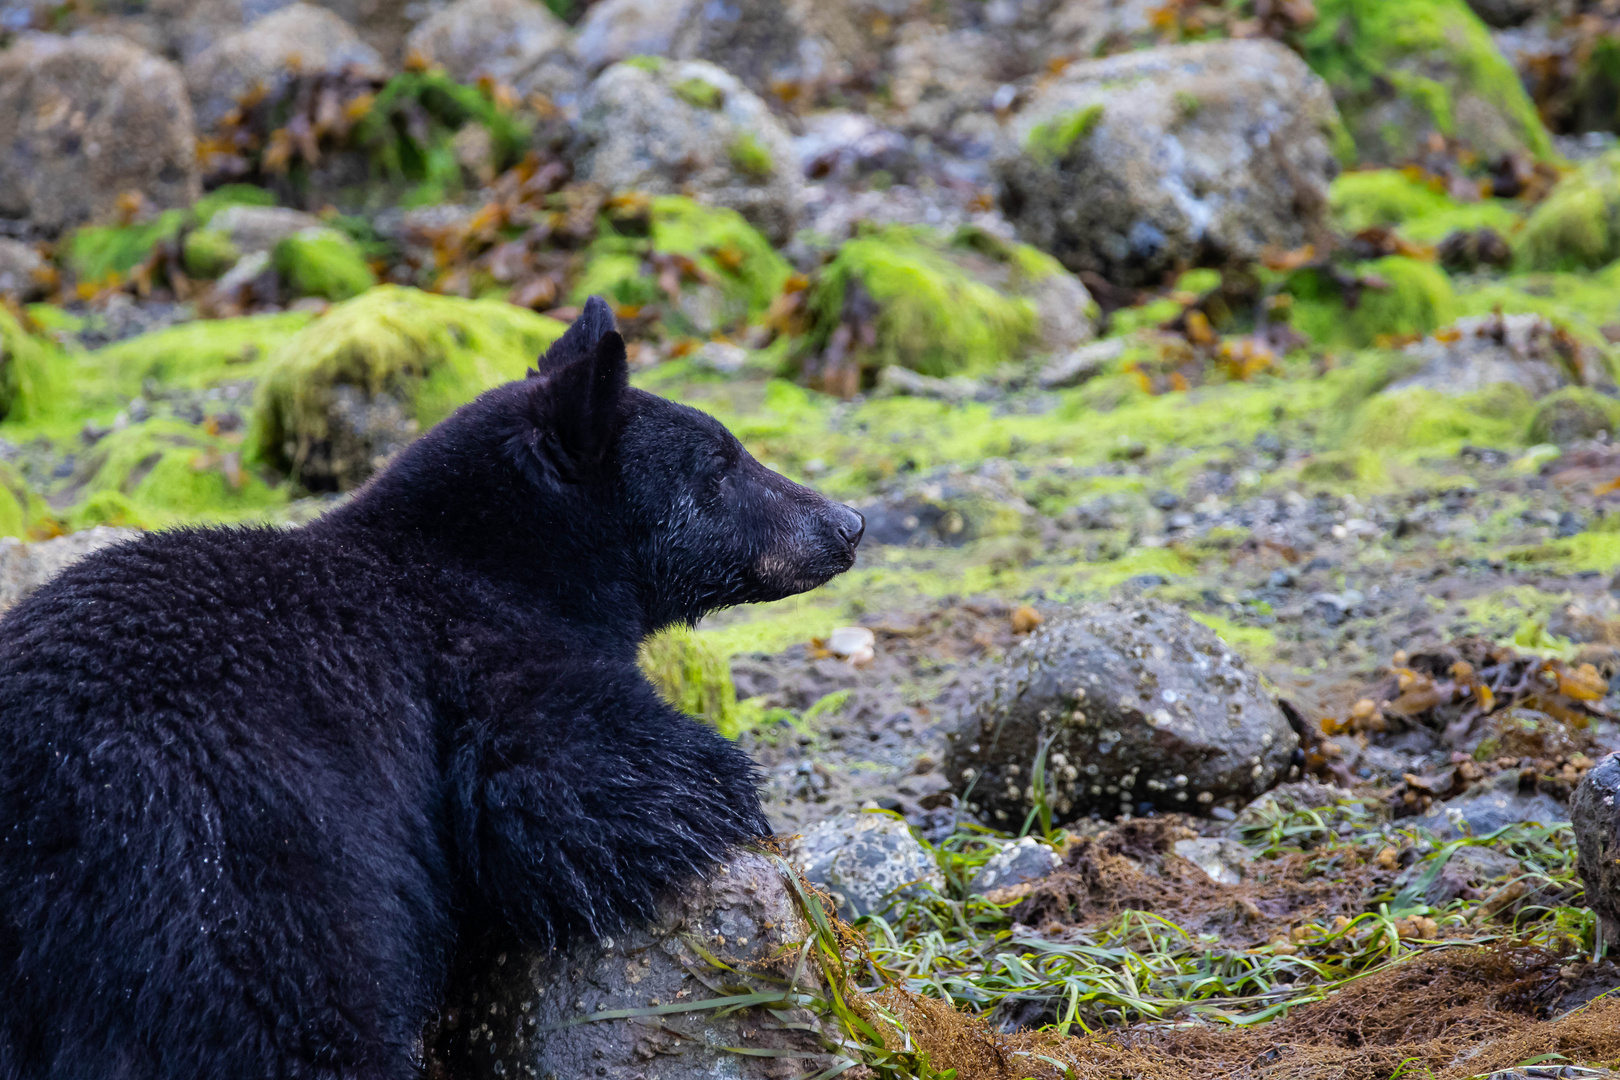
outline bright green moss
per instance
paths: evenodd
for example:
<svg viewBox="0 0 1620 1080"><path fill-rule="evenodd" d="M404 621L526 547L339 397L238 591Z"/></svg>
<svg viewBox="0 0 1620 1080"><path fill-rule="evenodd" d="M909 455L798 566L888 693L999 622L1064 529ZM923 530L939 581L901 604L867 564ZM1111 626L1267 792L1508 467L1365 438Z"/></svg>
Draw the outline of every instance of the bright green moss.
<svg viewBox="0 0 1620 1080"><path fill-rule="evenodd" d="M13 421L30 419L41 411L49 389L52 361L56 354L54 346L27 333L7 309L0 305L0 417Z"/></svg>
<svg viewBox="0 0 1620 1080"><path fill-rule="evenodd" d="M1056 258L1031 245L1005 239L977 226L968 225L959 229L950 241L952 247L975 252L988 257L1005 266L1011 271L1012 287L1017 288L1032 285L1067 271ZM1089 314L1095 318L1095 312Z"/></svg>
<svg viewBox="0 0 1620 1080"><path fill-rule="evenodd" d="M272 353L255 401L252 424L253 444L265 459L283 469L300 456L301 448L328 438L328 412L334 387L349 384L371 395L387 393L398 395L424 430L479 393L502 382L518 378L565 328L561 323L500 301L458 299L395 286L381 286L336 307L285 341Z"/></svg>
<svg viewBox="0 0 1620 1080"><path fill-rule="evenodd" d="M1321 346L1359 348L1376 344L1382 338L1396 338L1426 334L1456 319L1457 301L1448 277L1433 264L1398 255L1355 266L1356 273L1382 282L1387 288L1363 288L1354 307L1347 306L1338 290L1314 270L1292 276L1288 288L1297 299L1292 320L1296 328Z"/></svg>
<svg viewBox="0 0 1620 1080"><path fill-rule="evenodd" d="M1501 447L1522 445L1534 405L1522 387L1504 383L1474 393L1454 396L1427 389L1390 390L1369 399L1355 413L1348 434L1347 445L1374 450L1431 450L1443 454L1455 452L1466 444Z"/></svg>
<svg viewBox="0 0 1620 1080"><path fill-rule="evenodd" d="M1101 120L1104 110L1101 104L1094 103L1085 107L1061 114L1032 127L1026 138L1026 150L1043 164L1052 165L1066 158L1075 144L1090 134Z"/></svg>
<svg viewBox="0 0 1620 1080"><path fill-rule="evenodd" d="M294 295L322 297L334 301L343 301L358 296L377 284L377 278L355 244L347 236L329 229L308 229L284 238L276 246L272 254L273 263L284 284Z"/></svg>
<svg viewBox="0 0 1620 1080"><path fill-rule="evenodd" d="M762 181L770 178L775 172L776 165L769 151L753 133L745 131L734 137L727 148L728 157L734 167L753 179Z"/></svg>
<svg viewBox="0 0 1620 1080"><path fill-rule="evenodd" d="M1594 437L1601 433L1614 433L1620 430L1620 401L1587 387L1566 387L1537 402L1528 430L1529 441L1534 444L1563 444Z"/></svg>
<svg viewBox="0 0 1620 1080"><path fill-rule="evenodd" d="M243 467L240 439L210 434L205 428L176 420L151 420L108 434L85 453L72 489L75 500L65 516L75 529L104 524L157 528L188 522L224 522L258 518L287 501L286 487L272 488L253 470Z"/></svg>
<svg viewBox="0 0 1620 1080"><path fill-rule="evenodd" d="M811 346L822 348L842 319L849 290L859 288L876 303L875 344L861 359L862 367L874 370L895 363L929 375L942 376L989 368L1019 357L1038 329L1035 305L1023 297L1004 294L966 270L930 230L890 227L847 241L816 279L809 302L812 315Z"/></svg>
<svg viewBox="0 0 1620 1080"><path fill-rule="evenodd" d="M1332 183L1329 199L1336 226L1349 234L1376 227L1392 227L1408 240L1422 244L1435 244L1454 231L1491 228L1505 236L1513 232L1522 219L1517 204L1501 199L1485 199L1470 203L1459 203L1428 184L1414 179L1397 170L1384 169L1344 173Z"/></svg>
<svg viewBox="0 0 1620 1080"><path fill-rule="evenodd" d="M454 155L449 145L452 134L468 123L482 124L492 135L497 169L519 160L530 147L531 124L498 105L478 87L459 83L439 69L395 74L378 93L370 109L355 130L355 143L368 152L376 169L389 181L443 187L454 173Z"/></svg>
<svg viewBox="0 0 1620 1080"><path fill-rule="evenodd" d="M679 82L672 89L676 96L697 108L712 110L719 109L723 102L723 90L707 80L694 77Z"/></svg>
<svg viewBox="0 0 1620 1080"><path fill-rule="evenodd" d="M80 282L100 282L127 274L150 256L158 244L175 239L186 225L189 212L173 208L163 212L148 222L122 226L91 226L78 229L68 238L66 259L68 267Z"/></svg>
<svg viewBox="0 0 1620 1080"><path fill-rule="evenodd" d="M652 74L656 74L662 71L667 62L664 58L650 55L639 55L627 58L621 62L630 67Z"/></svg>
<svg viewBox="0 0 1620 1080"><path fill-rule="evenodd" d="M226 232L206 228L191 231L186 236L181 250L186 273L195 278L208 279L218 278L240 258L240 253Z"/></svg>
<svg viewBox="0 0 1620 1080"><path fill-rule="evenodd" d="M1419 156L1430 130L1456 139L1483 157L1520 149L1542 159L1555 157L1550 136L1511 66L1496 48L1489 31L1463 0L1318 0L1316 22L1305 34L1301 45L1307 62L1333 89L1347 127L1363 160L1394 165Z"/></svg>
<svg viewBox="0 0 1620 1080"><path fill-rule="evenodd" d="M1612 151L1562 179L1529 217L1515 245L1516 261L1525 269L1563 271L1595 269L1620 257L1620 151Z"/></svg>
<svg viewBox="0 0 1620 1080"><path fill-rule="evenodd" d="M572 301L579 304L592 295L602 295L624 305L643 306L668 302L646 259L649 254L660 253L683 256L695 263L703 282L683 282L684 290L710 288L716 291L715 326L698 327L678 309L665 313L666 330L703 334L759 316L780 293L792 270L764 237L732 209L705 206L683 196L660 196L653 200L646 238L633 238L606 232L591 247L584 270L569 293Z"/></svg>
<svg viewBox="0 0 1620 1080"><path fill-rule="evenodd" d="M640 666L653 685L671 706L691 716L705 720L725 736L733 738L739 733L741 717L727 657L719 652L688 626L674 626L650 638L642 646L639 657Z"/></svg>
<svg viewBox="0 0 1620 1080"><path fill-rule="evenodd" d="M194 390L253 380L261 375L272 352L311 321L310 314L291 312L213 320L196 320L115 342L89 355L92 363L111 378L115 392L125 399L139 394L148 379L167 387Z"/></svg>
<svg viewBox="0 0 1620 1080"><path fill-rule="evenodd" d="M56 532L56 523L43 499L30 489L17 469L8 462L0 462L0 535L20 539L39 539Z"/></svg>

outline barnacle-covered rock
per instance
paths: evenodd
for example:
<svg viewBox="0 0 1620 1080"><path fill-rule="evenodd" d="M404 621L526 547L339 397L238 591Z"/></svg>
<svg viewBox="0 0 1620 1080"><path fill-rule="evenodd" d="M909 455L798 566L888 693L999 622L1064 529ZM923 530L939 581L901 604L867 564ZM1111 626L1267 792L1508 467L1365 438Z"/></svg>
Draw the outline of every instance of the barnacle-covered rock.
<svg viewBox="0 0 1620 1080"><path fill-rule="evenodd" d="M998 827L1019 827L1035 805L1035 762L1046 745L1044 787L1054 821L1067 822L1094 812L1107 816L1134 813L1145 806L1200 814L1216 806L1239 807L1286 777L1299 739L1246 662L1212 632L1169 605L1153 602L1110 602L1084 607L1068 618L1049 621L1018 646L974 696L948 749L947 772L968 808Z"/></svg>
<svg viewBox="0 0 1620 1080"><path fill-rule="evenodd" d="M1597 762L1585 775L1571 798L1570 811L1578 852L1577 868L1585 885L1587 906L1599 914L1608 940L1620 940L1620 754L1611 753Z"/></svg>
<svg viewBox="0 0 1620 1080"><path fill-rule="evenodd" d="M914 837L904 819L887 811L870 810L845 813L809 828L789 850L789 860L813 883L827 891L842 917L849 919L881 911L895 899L913 895L923 886L943 889L943 879L932 857Z"/></svg>

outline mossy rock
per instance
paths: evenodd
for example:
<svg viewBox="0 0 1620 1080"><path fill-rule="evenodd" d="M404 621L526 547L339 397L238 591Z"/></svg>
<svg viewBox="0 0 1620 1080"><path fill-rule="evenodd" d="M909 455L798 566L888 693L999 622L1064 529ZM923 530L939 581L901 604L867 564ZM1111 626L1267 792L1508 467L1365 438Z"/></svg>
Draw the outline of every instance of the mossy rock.
<svg viewBox="0 0 1620 1080"><path fill-rule="evenodd" d="M814 282L809 302L811 325L806 345L817 354L826 349L841 325L848 323L861 328L853 336L857 362L867 379L889 364L937 377L984 370L1021 358L1039 338L1040 320L1036 303L1023 292L1043 278L1063 270L1053 261L1017 246L987 247L982 234L974 233L970 242L954 244L932 229L893 226L872 231L845 242Z"/></svg>
<svg viewBox="0 0 1620 1080"><path fill-rule="evenodd" d="M641 646L639 665L653 685L671 706L691 716L704 720L729 737L736 737L741 719L728 660L709 646L688 626L674 626L651 637Z"/></svg>
<svg viewBox="0 0 1620 1080"><path fill-rule="evenodd" d="M286 237L277 243L272 255L273 264L285 287L294 295L320 297L336 302L354 298L377 285L377 278L355 243L343 234L328 229L308 229Z"/></svg>
<svg viewBox="0 0 1620 1080"><path fill-rule="evenodd" d="M1620 401L1587 387L1567 387L1549 395L1537 404L1529 425L1529 441L1535 444L1548 443L1562 445L1606 433L1620 432Z"/></svg>
<svg viewBox="0 0 1620 1080"><path fill-rule="evenodd" d="M702 205L684 196L659 196L651 200L646 237L622 236L608 231L591 247L584 270L571 289L571 299L578 304L590 295L603 295L620 304L634 306L661 305L664 332L706 335L747 322L763 313L782 290L792 270L770 243L735 210ZM669 300L647 258L655 254L676 255L692 261L702 281L683 281L680 298Z"/></svg>
<svg viewBox="0 0 1620 1080"><path fill-rule="evenodd" d="M1620 151L1610 151L1562 179L1529 217L1515 244L1516 261L1526 270L1573 271L1597 269L1620 257Z"/></svg>
<svg viewBox="0 0 1620 1080"><path fill-rule="evenodd" d="M1388 288L1362 288L1354 306L1347 305L1341 293L1316 270L1293 275L1287 286L1296 299L1292 320L1295 327L1318 344L1333 347L1363 348L1387 341L1427 334L1452 321L1457 315L1457 299L1447 276L1432 263L1395 255L1355 266L1354 273L1382 281Z"/></svg>
<svg viewBox="0 0 1620 1080"><path fill-rule="evenodd" d="M120 279L149 258L160 243L176 241L187 228L203 228L218 210L230 205L274 205L274 197L265 190L247 185L227 185L205 196L188 209L169 209L147 221L124 225L83 227L69 235L64 245L66 266L80 283L99 283Z"/></svg>
<svg viewBox="0 0 1620 1080"><path fill-rule="evenodd" d="M212 280L221 276L240 259L241 253L226 232L214 229L199 229L188 233L182 245L182 258L186 272L193 277Z"/></svg>
<svg viewBox="0 0 1620 1080"><path fill-rule="evenodd" d="M1504 235L1513 230L1522 218L1515 205L1505 200L1487 199L1461 204L1430 183L1413 178L1401 170L1379 169L1343 173L1331 186L1329 198L1335 224L1344 231L1352 234L1376 227L1393 227L1403 236L1417 243L1432 244L1459 230L1493 229Z"/></svg>
<svg viewBox="0 0 1620 1080"><path fill-rule="evenodd" d="M66 497L73 500L64 514L73 529L104 525L158 528L193 522L232 522L261 518L287 501L286 485L272 486L254 470L245 466L241 437L219 436L205 427L171 419L152 419L106 435L84 454Z"/></svg>
<svg viewBox="0 0 1620 1080"><path fill-rule="evenodd" d="M153 380L167 388L193 390L246 385L259 378L276 348L310 323L312 316L299 311L221 319L195 320L125 339L94 351L95 366L109 376L118 395L126 399L140 393L146 380Z"/></svg>
<svg viewBox="0 0 1620 1080"><path fill-rule="evenodd" d="M1389 451L1420 450L1451 454L1464 445L1514 447L1522 444L1535 403L1523 388L1509 384L1499 384L1485 390L1463 395L1450 395L1428 389L1388 390L1367 400L1357 410L1350 423L1345 445L1360 450Z"/></svg>
<svg viewBox="0 0 1620 1080"><path fill-rule="evenodd" d="M1306 62L1330 84L1361 161L1396 165L1422 157L1431 132L1449 137L1485 159L1520 151L1544 160L1555 157L1551 138L1512 67L1496 47L1489 30L1463 0L1317 0L1317 21L1306 33L1301 44Z"/></svg>
<svg viewBox="0 0 1620 1080"><path fill-rule="evenodd" d="M26 420L40 412L49 385L52 361L56 351L54 345L28 334L7 309L0 305L0 418L11 420Z"/></svg>
<svg viewBox="0 0 1620 1080"><path fill-rule="evenodd" d="M382 286L337 306L280 345L270 359L254 405L252 443L264 460L315 490L347 490L364 481L389 454L481 392L522 375L565 328L563 324L501 301L456 299L396 286Z"/></svg>

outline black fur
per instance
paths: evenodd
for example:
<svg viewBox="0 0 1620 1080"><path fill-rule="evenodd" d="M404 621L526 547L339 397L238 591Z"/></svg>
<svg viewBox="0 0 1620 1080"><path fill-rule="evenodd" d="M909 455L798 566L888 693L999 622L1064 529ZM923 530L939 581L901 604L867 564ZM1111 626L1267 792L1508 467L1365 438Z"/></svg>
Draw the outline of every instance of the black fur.
<svg viewBox="0 0 1620 1080"><path fill-rule="evenodd" d="M606 932L651 914L658 897L741 841L766 833L751 762L729 743L662 703L634 666L645 634L724 605L791 595L849 568L860 532L859 516L762 468L710 417L627 387L624 348L606 306L594 300L528 379L492 390L423 437L344 507L299 530L189 529L152 535L84 559L0 621L0 1080L394 1080L418 1076L417 1049L458 941L475 927L497 922L544 946Z"/></svg>

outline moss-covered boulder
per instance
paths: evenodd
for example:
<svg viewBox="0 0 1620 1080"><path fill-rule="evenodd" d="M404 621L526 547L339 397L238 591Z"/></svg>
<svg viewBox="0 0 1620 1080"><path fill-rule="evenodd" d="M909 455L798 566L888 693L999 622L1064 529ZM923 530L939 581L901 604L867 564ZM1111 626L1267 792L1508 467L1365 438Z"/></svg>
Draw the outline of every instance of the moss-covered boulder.
<svg viewBox="0 0 1620 1080"><path fill-rule="evenodd" d="M1620 151L1610 151L1562 179L1529 217L1515 241L1516 261L1528 270L1593 270L1620 258Z"/></svg>
<svg viewBox="0 0 1620 1080"><path fill-rule="evenodd" d="M377 278L354 242L342 234L330 229L312 229L293 234L277 243L272 254L272 262L284 286L291 295L320 297L333 301L349 300L377 285Z"/></svg>
<svg viewBox="0 0 1620 1080"><path fill-rule="evenodd" d="M252 442L265 460L313 490L347 490L361 483L394 451L485 389L519 377L565 328L561 323L499 301L458 299L385 285L339 305L282 344L270 358L254 406Z"/></svg>
<svg viewBox="0 0 1620 1080"><path fill-rule="evenodd" d="M1509 448L1522 444L1534 406L1530 396L1522 387L1504 383L1457 396L1424 387L1386 390L1362 403L1351 417L1345 445L1371 451L1428 451L1444 456L1466 445Z"/></svg>
<svg viewBox="0 0 1620 1080"><path fill-rule="evenodd" d="M640 666L659 693L676 709L708 722L724 735L735 737L739 730L739 713L736 691L727 659L709 646L690 627L678 626L667 629L648 639L642 646L639 657Z"/></svg>
<svg viewBox="0 0 1620 1080"><path fill-rule="evenodd" d="M1448 277L1434 264L1398 255L1356 265L1348 273L1363 284L1348 294L1342 286L1321 270L1307 270L1291 275L1286 288L1294 298L1292 321L1294 326L1314 342L1328 347L1357 348L1389 343L1427 334L1450 322L1457 314L1457 298Z"/></svg>
<svg viewBox="0 0 1620 1080"><path fill-rule="evenodd" d="M1153 284L1186 265L1255 260L1266 248L1296 248L1325 234L1328 183L1339 168L1331 146L1338 121L1329 89L1288 49L1270 41L1223 41L1192 45L1168 46L1071 65L1055 78L1037 84L1026 107L1008 125L1008 139L996 163L1004 210L1025 240L1057 256L1071 270L1096 272L1121 284Z"/></svg>
<svg viewBox="0 0 1620 1080"><path fill-rule="evenodd" d="M1620 430L1620 402L1611 396L1586 387L1568 387L1554 393L1538 403L1529 425L1529 440L1533 443L1565 444Z"/></svg>
<svg viewBox="0 0 1620 1080"><path fill-rule="evenodd" d="M651 199L643 226L639 220L632 229L606 231L589 249L584 269L572 288L571 299L576 305L592 295L603 295L623 306L657 308L665 333L707 336L725 329L732 329L765 312L791 275L791 268L768 241L733 209L704 206L684 196L661 196Z"/></svg>
<svg viewBox="0 0 1620 1080"><path fill-rule="evenodd" d="M1303 37L1303 56L1331 87L1360 159L1368 164L1400 164L1423 156L1431 135L1439 133L1486 159L1518 152L1545 159L1554 155L1550 137L1513 69L1496 47L1486 26L1463 0L1317 0L1317 22Z"/></svg>
<svg viewBox="0 0 1620 1080"><path fill-rule="evenodd" d="M964 229L952 238L926 228L891 226L846 241L813 282L809 299L810 327L803 348L802 368L809 381L837 393L848 394L872 382L881 368L894 364L935 377L986 370L1033 353L1065 350L1091 337L1095 307L1084 287L1052 258L1028 246L1000 240L976 229Z"/></svg>

